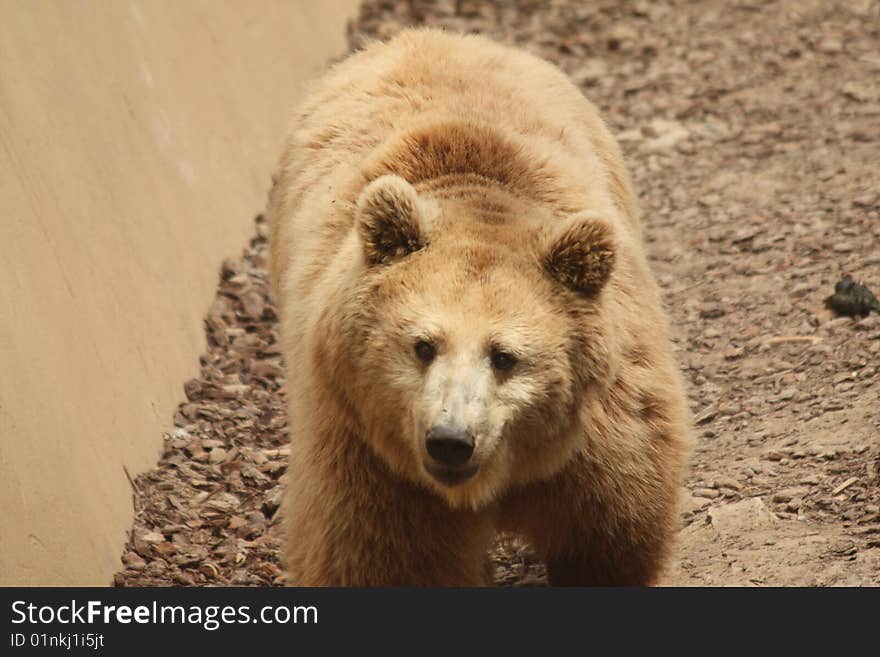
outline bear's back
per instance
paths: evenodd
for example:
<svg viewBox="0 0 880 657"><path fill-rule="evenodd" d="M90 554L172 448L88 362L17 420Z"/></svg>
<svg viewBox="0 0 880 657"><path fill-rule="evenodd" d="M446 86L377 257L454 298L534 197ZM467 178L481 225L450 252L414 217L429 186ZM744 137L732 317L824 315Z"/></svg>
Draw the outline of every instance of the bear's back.
<svg viewBox="0 0 880 657"><path fill-rule="evenodd" d="M639 230L636 204L619 148L594 108L560 70L530 54L500 45L480 36L463 36L423 29L405 31L387 43L374 43L343 61L315 83L295 118L279 168L270 209L272 232L272 284L277 293L290 265L298 259L327 263L353 245L353 202L369 178L364 166L376 152L415 126L449 123L490 126L522 152L526 163L549 163L561 176L559 187L573 190L567 202L560 198L561 213L581 204L608 213L610 221L624 224L623 229L638 237ZM297 277L305 290L319 272L302 271ZM393 167L372 166L376 175L393 171Z"/></svg>

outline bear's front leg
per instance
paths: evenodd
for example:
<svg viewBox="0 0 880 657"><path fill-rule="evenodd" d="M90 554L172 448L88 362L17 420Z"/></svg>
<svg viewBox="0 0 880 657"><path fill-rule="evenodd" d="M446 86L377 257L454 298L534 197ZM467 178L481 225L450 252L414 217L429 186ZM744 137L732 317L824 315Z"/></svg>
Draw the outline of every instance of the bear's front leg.
<svg viewBox="0 0 880 657"><path fill-rule="evenodd" d="M665 563L677 528L677 469L671 468L667 477L650 468L627 470L606 463L604 468L582 454L552 480L513 489L501 505L501 524L504 529L522 534L546 561L549 583L553 586L646 586L656 584Z"/></svg>
<svg viewBox="0 0 880 657"><path fill-rule="evenodd" d="M612 539L594 533L577 539L582 548L572 550L569 546L561 546L562 551L545 553L549 585L554 586L649 586L655 584L661 571L666 551L664 540L654 537L647 541L641 541L625 534L616 536Z"/></svg>
<svg viewBox="0 0 880 657"><path fill-rule="evenodd" d="M486 553L492 537L492 526L485 514L452 509L435 494L398 477L356 435L337 440L330 436L315 440L301 436L293 440L285 514L287 533L286 560L289 586L479 586L487 584L485 566Z"/></svg>

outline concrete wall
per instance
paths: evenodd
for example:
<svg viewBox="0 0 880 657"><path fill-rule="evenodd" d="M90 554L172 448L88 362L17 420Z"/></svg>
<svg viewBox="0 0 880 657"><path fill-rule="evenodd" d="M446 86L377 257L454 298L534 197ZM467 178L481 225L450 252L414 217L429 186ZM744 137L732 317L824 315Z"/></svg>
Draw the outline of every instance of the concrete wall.
<svg viewBox="0 0 880 657"><path fill-rule="evenodd" d="M290 111L305 80L320 71L328 58L344 52L345 19L354 13L357 0L225 2L188 0L72 1L0 0L0 377L0 585L102 585L111 582L132 516L131 492L122 465L134 475L154 465L186 379L196 374L203 343L202 318L211 300L222 257L239 253L252 229L253 214L261 211Z"/></svg>

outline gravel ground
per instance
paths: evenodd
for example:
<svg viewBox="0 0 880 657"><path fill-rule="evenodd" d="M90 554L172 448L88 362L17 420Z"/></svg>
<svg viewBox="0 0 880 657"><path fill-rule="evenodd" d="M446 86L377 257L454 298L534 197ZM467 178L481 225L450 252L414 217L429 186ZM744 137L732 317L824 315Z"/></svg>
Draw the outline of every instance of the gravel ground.
<svg viewBox="0 0 880 657"><path fill-rule="evenodd" d="M650 256L672 318L675 346L688 382L698 444L686 486L679 550L663 582L672 585L878 585L880 574L880 316L835 318L824 302L844 273L880 292L880 183L876 174L880 134L880 4L871 1L767 0L629 2L373 1L366 2L349 32L353 48L368 38L386 38L410 24L484 33L527 49L560 65L600 108L624 148L641 201ZM159 466L133 481L136 516L116 585L280 584L278 507L287 465L284 390L274 311L266 293L266 226L258 217L257 234L241 258L223 263L218 295L205 322L208 346L199 378L188 382ZM526 547L508 537L492 552L499 584L543 584L543 566Z"/></svg>

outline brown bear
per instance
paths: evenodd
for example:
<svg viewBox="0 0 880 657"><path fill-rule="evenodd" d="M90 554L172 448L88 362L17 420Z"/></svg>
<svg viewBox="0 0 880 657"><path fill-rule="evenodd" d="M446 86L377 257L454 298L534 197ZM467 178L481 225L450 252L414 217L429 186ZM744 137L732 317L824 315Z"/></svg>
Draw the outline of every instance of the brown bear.
<svg viewBox="0 0 880 657"><path fill-rule="evenodd" d="M288 526L285 559L291 585L478 585L487 583L487 551L498 531L518 532L545 558L553 585L646 585L656 582L677 526L677 498L690 443L685 398L668 340L667 321L642 247L636 202L619 148L592 105L560 71L536 57L476 36L458 36L430 30L409 30L385 44L377 42L339 64L314 86L295 120L280 163L270 201L272 285L279 305L288 381L291 457L283 512Z"/></svg>

